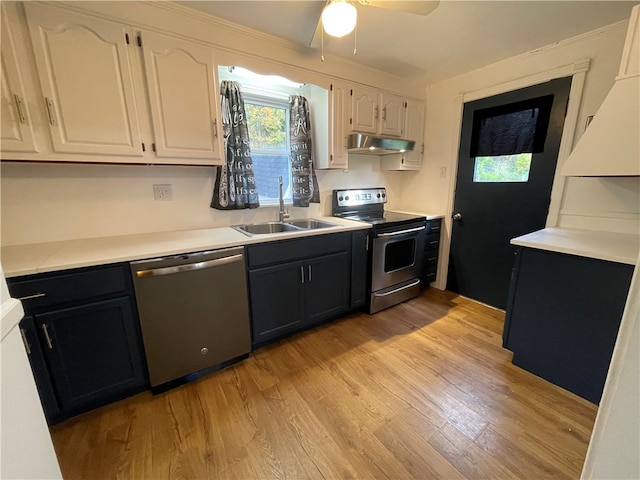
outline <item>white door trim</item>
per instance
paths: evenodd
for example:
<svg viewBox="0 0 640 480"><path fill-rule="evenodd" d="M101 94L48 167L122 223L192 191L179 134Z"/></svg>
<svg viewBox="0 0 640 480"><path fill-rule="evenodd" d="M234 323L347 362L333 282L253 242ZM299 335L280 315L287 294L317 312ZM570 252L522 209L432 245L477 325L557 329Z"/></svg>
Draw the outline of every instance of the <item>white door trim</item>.
<svg viewBox="0 0 640 480"><path fill-rule="evenodd" d="M449 180L447 207L444 220L446 225L445 231L452 232L452 224L451 217L455 196L460 141L464 103L524 88L567 76L573 76L569 97L569 101L558 156L558 160L555 173L546 225L548 228L557 224L566 181L566 177L560 175L561 168L572 149L583 91L586 74L590 65L590 58L585 58L575 62L526 76L473 91L463 92L456 96L454 100L455 108L458 113L457 130L451 146L451 155L455 160ZM435 285L437 289L445 290L447 281L449 257L451 242L451 234L441 244L438 269L439 274Z"/></svg>

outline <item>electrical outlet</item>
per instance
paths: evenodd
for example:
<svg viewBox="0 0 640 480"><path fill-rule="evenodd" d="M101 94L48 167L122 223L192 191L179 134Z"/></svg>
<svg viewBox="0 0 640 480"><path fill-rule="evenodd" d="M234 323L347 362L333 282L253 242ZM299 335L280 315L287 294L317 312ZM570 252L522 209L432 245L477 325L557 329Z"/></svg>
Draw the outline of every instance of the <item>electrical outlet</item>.
<svg viewBox="0 0 640 480"><path fill-rule="evenodd" d="M172 184L154 184L153 187L154 196L154 200L159 201L172 201L173 199L172 188Z"/></svg>

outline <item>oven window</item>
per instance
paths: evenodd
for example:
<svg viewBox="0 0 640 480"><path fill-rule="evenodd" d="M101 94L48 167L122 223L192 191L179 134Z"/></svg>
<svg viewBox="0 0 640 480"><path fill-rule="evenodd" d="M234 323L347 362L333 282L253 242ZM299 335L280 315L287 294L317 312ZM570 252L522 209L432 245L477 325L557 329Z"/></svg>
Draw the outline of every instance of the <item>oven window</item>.
<svg viewBox="0 0 640 480"><path fill-rule="evenodd" d="M416 238L412 238L404 240L389 243L385 246L384 265L384 272L387 273L412 266L415 262L416 242Z"/></svg>

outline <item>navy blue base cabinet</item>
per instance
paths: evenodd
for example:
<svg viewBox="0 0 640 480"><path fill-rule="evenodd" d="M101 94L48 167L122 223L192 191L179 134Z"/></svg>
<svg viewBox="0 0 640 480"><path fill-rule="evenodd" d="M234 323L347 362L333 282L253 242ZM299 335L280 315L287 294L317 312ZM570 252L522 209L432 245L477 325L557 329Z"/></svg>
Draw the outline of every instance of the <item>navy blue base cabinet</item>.
<svg viewBox="0 0 640 480"><path fill-rule="evenodd" d="M516 255L516 262L511 284L503 337L503 346L513 352L513 363L594 403L599 403L603 389L626 300L634 267L630 265L528 248L520 248Z"/></svg>
<svg viewBox="0 0 640 480"><path fill-rule="evenodd" d="M73 270L18 278L9 280L9 289L13 297L22 298L26 316L20 324L27 351L47 420L52 424L82 412L148 388L148 379L128 264L112 266Z"/></svg>

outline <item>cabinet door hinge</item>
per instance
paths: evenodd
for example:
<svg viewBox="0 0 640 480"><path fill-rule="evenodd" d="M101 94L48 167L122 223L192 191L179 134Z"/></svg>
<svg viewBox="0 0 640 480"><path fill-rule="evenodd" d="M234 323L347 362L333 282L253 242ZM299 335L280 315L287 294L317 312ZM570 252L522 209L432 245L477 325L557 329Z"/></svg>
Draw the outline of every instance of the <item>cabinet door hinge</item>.
<svg viewBox="0 0 640 480"><path fill-rule="evenodd" d="M145 152L146 150L146 148L144 142L140 145L142 145L142 151Z"/></svg>
<svg viewBox="0 0 640 480"><path fill-rule="evenodd" d="M141 35L137 35L137 45L140 47L142 47L142 42Z"/></svg>
<svg viewBox="0 0 640 480"><path fill-rule="evenodd" d="M125 38L126 44L130 44L129 35L128 33L125 33Z"/></svg>
<svg viewBox="0 0 640 480"><path fill-rule="evenodd" d="M352 118L349 119L349 124L352 125Z"/></svg>
<svg viewBox="0 0 640 480"><path fill-rule="evenodd" d="M152 143L152 151L155 152L156 152L156 147L155 143Z"/></svg>
<svg viewBox="0 0 640 480"><path fill-rule="evenodd" d="M353 89L350 89L350 96L353 96Z"/></svg>
<svg viewBox="0 0 640 480"><path fill-rule="evenodd" d="M333 84L330 84L330 91L334 90L333 89Z"/></svg>
<svg viewBox="0 0 640 480"><path fill-rule="evenodd" d="M331 163L333 160L333 156L334 155L330 154L330 159Z"/></svg>
<svg viewBox="0 0 640 480"><path fill-rule="evenodd" d="M404 104L404 108L407 108L408 105L406 101Z"/></svg>

